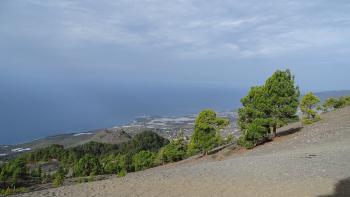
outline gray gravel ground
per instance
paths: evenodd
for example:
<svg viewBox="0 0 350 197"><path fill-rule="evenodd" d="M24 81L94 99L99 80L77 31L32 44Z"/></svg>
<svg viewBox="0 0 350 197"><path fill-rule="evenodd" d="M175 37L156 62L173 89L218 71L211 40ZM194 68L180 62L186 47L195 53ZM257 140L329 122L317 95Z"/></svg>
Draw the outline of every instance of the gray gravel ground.
<svg viewBox="0 0 350 197"><path fill-rule="evenodd" d="M209 157L195 161L191 161L154 168L142 172L132 173L123 178L114 178L106 180L58 188L23 194L18 196L71 196L78 197L86 196L90 197L97 196L225 196L311 196L319 197L334 196L350 196L350 170L350 108L345 108L334 112L324 114L321 121L313 125L307 126L294 133L283 136L287 129L298 130L298 123L290 125L279 132L280 137L274 141L251 150L233 154L220 161Z"/></svg>

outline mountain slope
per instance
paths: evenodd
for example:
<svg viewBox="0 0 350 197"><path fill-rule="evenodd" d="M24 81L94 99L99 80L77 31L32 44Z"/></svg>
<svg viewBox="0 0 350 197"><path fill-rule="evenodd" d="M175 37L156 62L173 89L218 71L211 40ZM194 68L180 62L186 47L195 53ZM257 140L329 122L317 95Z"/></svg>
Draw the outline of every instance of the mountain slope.
<svg viewBox="0 0 350 197"><path fill-rule="evenodd" d="M226 150L215 155L150 169L142 172L132 173L123 178L114 178L107 180L52 189L19 195L20 196L114 196L234 196L313 196L317 197L336 196L350 196L350 182L348 178L350 174L350 107L322 115L322 121L300 129L300 124L293 124L281 129L278 137L274 141L258 147L252 150L235 153ZM220 155L231 155L225 158L218 159Z"/></svg>

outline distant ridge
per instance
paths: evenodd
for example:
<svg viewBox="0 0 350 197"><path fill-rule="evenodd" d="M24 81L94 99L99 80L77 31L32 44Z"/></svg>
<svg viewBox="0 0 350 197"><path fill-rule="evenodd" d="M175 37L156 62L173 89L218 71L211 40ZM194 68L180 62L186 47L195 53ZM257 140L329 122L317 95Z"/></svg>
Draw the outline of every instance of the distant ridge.
<svg viewBox="0 0 350 197"><path fill-rule="evenodd" d="M315 92L315 95L319 97L321 100L322 101L326 100L328 98L333 97L337 98L343 96L350 96L350 90L337 90L333 91L329 91Z"/></svg>

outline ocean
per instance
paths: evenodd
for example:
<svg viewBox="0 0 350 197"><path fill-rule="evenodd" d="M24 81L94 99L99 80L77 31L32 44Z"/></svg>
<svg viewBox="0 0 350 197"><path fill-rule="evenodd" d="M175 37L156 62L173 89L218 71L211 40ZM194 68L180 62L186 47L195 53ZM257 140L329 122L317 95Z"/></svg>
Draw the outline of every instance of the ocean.
<svg viewBox="0 0 350 197"><path fill-rule="evenodd" d="M96 86L90 85L77 88L69 88L61 89L43 84L30 89L23 88L11 89L2 89L2 96L0 99L0 125L1 131L0 144L15 144L47 136L65 133L88 131L100 128L107 128L128 123L141 116L178 116L197 113L203 109L209 108L219 111L227 111L237 109L240 105L240 98L245 95L246 90L239 90L231 88L227 88L211 86L146 86L124 85Z"/></svg>

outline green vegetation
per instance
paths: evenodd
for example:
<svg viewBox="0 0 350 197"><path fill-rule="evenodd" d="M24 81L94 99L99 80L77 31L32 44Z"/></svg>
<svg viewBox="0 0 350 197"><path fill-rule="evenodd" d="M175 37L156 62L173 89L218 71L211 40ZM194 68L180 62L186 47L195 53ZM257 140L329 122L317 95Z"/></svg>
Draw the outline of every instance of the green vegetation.
<svg viewBox="0 0 350 197"><path fill-rule="evenodd" d="M53 184L54 187L58 187L62 185L64 181L64 176L63 176L60 174L56 174L54 179L53 180L52 184Z"/></svg>
<svg viewBox="0 0 350 197"><path fill-rule="evenodd" d="M61 186L63 184L66 173L67 175L67 170L62 167L61 166L55 174L54 173L54 178L52 182L53 186L56 187Z"/></svg>
<svg viewBox="0 0 350 197"><path fill-rule="evenodd" d="M350 106L350 96L345 96L338 98L329 98L322 104L321 109L322 110L325 112L326 112L341 108L348 106Z"/></svg>
<svg viewBox="0 0 350 197"><path fill-rule="evenodd" d="M299 99L300 93L299 89L295 84L294 77L289 70L283 71L278 70L267 80L264 87L268 96L271 109L271 114L269 114L270 121L270 125L272 128L272 137L274 138L276 135L276 131L277 127L285 126L290 120L295 118L296 114L299 104Z"/></svg>
<svg viewBox="0 0 350 197"><path fill-rule="evenodd" d="M126 176L127 172L125 169L123 169L117 173L117 175L118 177L122 177Z"/></svg>
<svg viewBox="0 0 350 197"><path fill-rule="evenodd" d="M223 128L229 124L229 121L225 119L217 117L216 113L214 111L210 110L203 110L202 113L201 111L195 121L194 132L191 138L188 150L189 155L196 154L194 153L202 152L206 153L211 149L219 145L221 145L220 144L222 140L219 132Z"/></svg>
<svg viewBox="0 0 350 197"><path fill-rule="evenodd" d="M77 176L87 176L101 174L102 170L102 168L99 160L95 157L90 155L86 155L77 162L74 167L74 175Z"/></svg>
<svg viewBox="0 0 350 197"><path fill-rule="evenodd" d="M217 117L215 112L211 110L204 110L197 116L195 127L195 133L192 137L190 145L187 143L183 135L179 135L178 138L170 142L166 139L151 131L145 131L134 136L134 138L128 142L116 145L95 142L91 142L71 148L65 148L60 145L53 145L21 155L0 167L0 188L2 193L13 193L23 190L8 189L12 188L26 187L42 183L52 183L52 186L57 187L61 186L64 182L64 178L75 177L81 177L78 182L85 182L94 180L94 175L109 174L115 174L119 177L123 177L129 172L144 170L159 165L184 159L188 156L188 149L192 148L193 153L202 151L206 152L215 147L223 143L227 143L234 138L229 135L225 142L220 135L220 129L229 124L228 120Z"/></svg>
<svg viewBox="0 0 350 197"><path fill-rule="evenodd" d="M132 157L132 161L135 171L137 171L144 170L148 168L153 167L154 162L156 155L154 152L142 150L138 153L137 153Z"/></svg>
<svg viewBox="0 0 350 197"><path fill-rule="evenodd" d="M28 189L24 187L10 188L9 187L5 189L0 189L0 196L14 195L14 194L27 192L28 190Z"/></svg>
<svg viewBox="0 0 350 197"><path fill-rule="evenodd" d="M311 92L308 92L301 100L300 107L303 114L303 118L302 120L304 124L310 124L319 120L320 120L320 117L315 109L317 104L320 102L320 99Z"/></svg>
<svg viewBox="0 0 350 197"><path fill-rule="evenodd" d="M144 131L144 132L137 134L130 142L125 144L121 148L123 153L124 152L128 152L132 154L138 153L139 151L143 150L147 150L152 152L156 152L161 148L169 143L169 140L166 139L151 131Z"/></svg>
<svg viewBox="0 0 350 197"><path fill-rule="evenodd" d="M271 103L270 104L269 98L265 89L262 85L257 87L252 87L247 96L241 99L243 107L239 109L238 113L239 115L238 123L241 129L242 134L239 140L239 144L248 148L250 148L256 145L262 141L266 138L270 130L270 124L269 120L271 112L272 107L270 107Z"/></svg>
<svg viewBox="0 0 350 197"><path fill-rule="evenodd" d="M205 152L221 144L232 140L233 136L228 136L227 141L223 141L220 135L220 131L224 126L228 125L228 120L217 117L215 112L211 110L205 110L198 115L196 120L195 133L191 140L191 145L187 143L183 135L179 135L178 138L170 142L166 139L151 131L145 131L134 136L134 138L128 142L116 145L91 142L75 147L67 149L60 145L53 145L24 154L4 164L0 169L1 192L6 193L16 192L18 191L10 188L26 187L42 183L52 183L52 186L57 187L61 186L64 182L64 178L75 177L82 177L78 180L81 182L93 181L95 175L108 174L115 174L119 177L123 177L129 172L142 170L166 163L178 161L184 159L188 156L188 148L192 147L195 152L203 151Z"/></svg>
<svg viewBox="0 0 350 197"><path fill-rule="evenodd" d="M126 155L116 154L109 154L108 156L104 157L102 161L104 172L108 174L116 174L121 172L122 171L126 171L127 167L126 160Z"/></svg>
<svg viewBox="0 0 350 197"><path fill-rule="evenodd" d="M57 187L63 184L65 177L80 176L92 176L102 174L109 174L113 173L119 176L125 176L127 172L145 169L154 165L154 159L158 151L170 142L168 140L151 131L145 131L138 134L130 141L122 144L116 145L95 142L91 142L72 148L66 149L60 145L54 145L21 155L0 167L0 189L4 189L23 186L26 187L36 184L52 182L53 186ZM42 170L41 165L58 165L59 167L52 176L48 175L53 171L46 171ZM73 172L68 175L69 169ZM141 161L145 158L145 161ZM148 157L150 155L153 157Z"/></svg>
<svg viewBox="0 0 350 197"><path fill-rule="evenodd" d="M17 158L7 163L1 167L0 172L0 174L1 188L14 187L23 185L23 181L26 177L28 173L25 161L23 158Z"/></svg>
<svg viewBox="0 0 350 197"><path fill-rule="evenodd" d="M187 148L187 144L183 138L179 138L170 142L169 144L162 148L158 154L159 160L159 162L163 164L166 163L170 162L174 162L182 160L187 157L186 156Z"/></svg>
<svg viewBox="0 0 350 197"><path fill-rule="evenodd" d="M252 87L247 96L241 99L243 107L239 109L239 116L238 123L243 133L239 140L239 144L248 148L251 148L265 141L270 138L273 139L276 135L277 128L283 126L296 118L296 114L299 103L298 98L300 94L299 89L295 84L294 77L289 70L283 71L278 70L269 78L268 78L263 86Z"/></svg>

